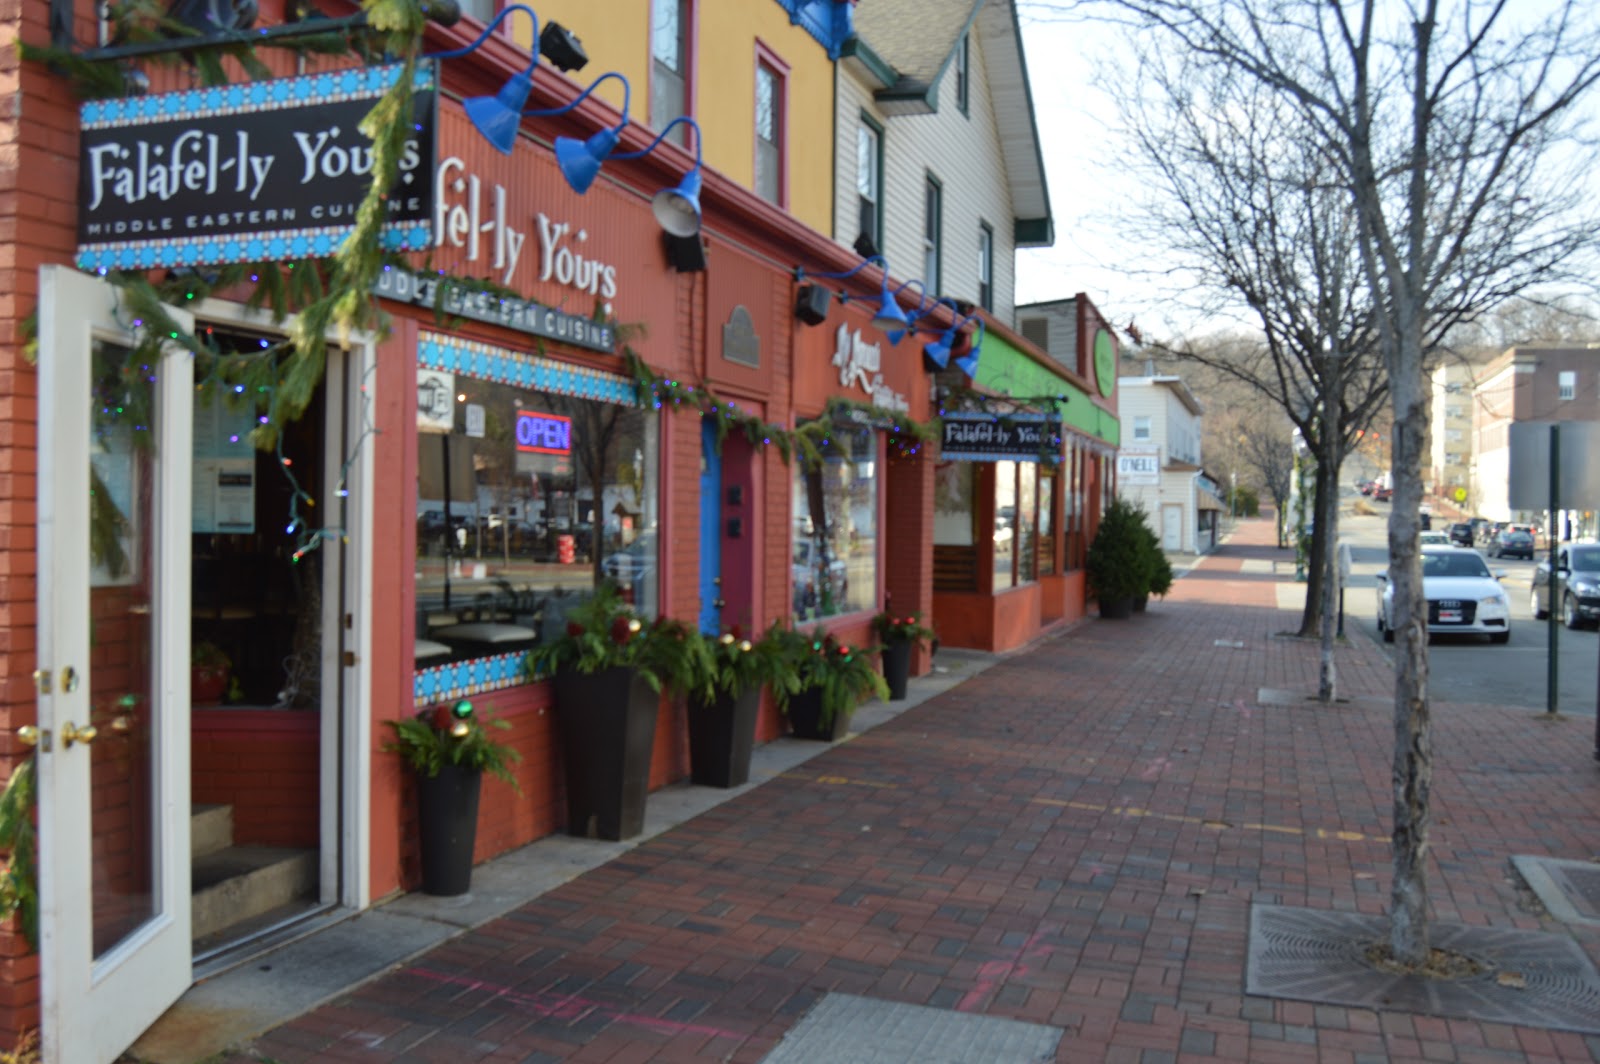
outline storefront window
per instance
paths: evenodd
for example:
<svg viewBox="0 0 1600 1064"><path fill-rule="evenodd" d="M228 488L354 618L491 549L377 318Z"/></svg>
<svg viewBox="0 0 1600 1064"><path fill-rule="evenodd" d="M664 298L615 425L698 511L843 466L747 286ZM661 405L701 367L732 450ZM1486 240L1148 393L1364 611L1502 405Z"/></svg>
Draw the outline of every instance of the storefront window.
<svg viewBox="0 0 1600 1064"><path fill-rule="evenodd" d="M1038 517L1036 483L1039 471L1038 463L1024 462L1018 464L1017 508L1018 512L1018 582L1030 582L1037 579L1037 525Z"/></svg>
<svg viewBox="0 0 1600 1064"><path fill-rule="evenodd" d="M996 591L1016 585L1015 564L1018 543L1017 470L1018 463L1014 461L999 461L995 463L994 578L993 586Z"/></svg>
<svg viewBox="0 0 1600 1064"><path fill-rule="evenodd" d="M1059 468L1042 473L1039 480L1039 517L1038 524L1039 546L1039 571L1041 575L1047 575L1055 572L1055 525L1053 517L1056 484L1059 477Z"/></svg>
<svg viewBox="0 0 1600 1064"><path fill-rule="evenodd" d="M602 579L613 580L642 615L654 616L659 608L657 415L634 407L457 376L444 395L422 396L448 385L447 374L419 382L419 400L430 412L419 434L416 579L418 667L523 650L562 634L568 610L586 599Z"/></svg>
<svg viewBox="0 0 1600 1064"><path fill-rule="evenodd" d="M793 612L797 620L808 621L871 608L877 582L877 534L880 490L877 434L868 429L838 429L823 446L823 463L816 469L807 470L797 463L794 476L792 550Z"/></svg>

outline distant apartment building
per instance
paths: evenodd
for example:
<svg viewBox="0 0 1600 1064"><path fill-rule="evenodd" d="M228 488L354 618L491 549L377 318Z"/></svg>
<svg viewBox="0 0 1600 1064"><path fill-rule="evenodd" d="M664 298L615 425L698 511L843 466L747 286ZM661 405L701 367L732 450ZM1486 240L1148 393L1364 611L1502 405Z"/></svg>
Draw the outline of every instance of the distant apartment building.
<svg viewBox="0 0 1600 1064"><path fill-rule="evenodd" d="M1430 456L1427 490L1431 494L1463 506L1472 506L1476 501L1472 489L1472 469L1473 423L1472 411L1474 372L1478 368L1464 362L1452 361L1436 368L1431 375Z"/></svg>
<svg viewBox="0 0 1600 1064"><path fill-rule="evenodd" d="M1584 347L1550 345L1511 348L1482 369L1472 394L1474 451L1476 458L1475 489L1479 512L1495 521L1531 515L1531 511L1513 509L1511 437L1515 423L1600 422L1600 345ZM1591 511L1568 511L1562 535L1594 535L1597 515ZM1592 453L1563 454L1563 462L1592 462L1600 459Z"/></svg>

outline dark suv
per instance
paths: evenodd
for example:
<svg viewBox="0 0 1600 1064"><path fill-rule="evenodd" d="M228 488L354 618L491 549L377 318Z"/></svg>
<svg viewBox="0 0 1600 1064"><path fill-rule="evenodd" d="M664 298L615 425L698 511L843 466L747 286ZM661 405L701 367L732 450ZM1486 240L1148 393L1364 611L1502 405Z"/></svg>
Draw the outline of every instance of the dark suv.
<svg viewBox="0 0 1600 1064"><path fill-rule="evenodd" d="M1449 539L1454 544L1467 547L1473 547L1473 529L1471 524L1467 522L1457 522L1449 526L1448 533Z"/></svg>
<svg viewBox="0 0 1600 1064"><path fill-rule="evenodd" d="M1532 535L1527 532L1508 528L1496 537L1490 552L1495 558L1518 557L1532 560L1534 552L1534 541Z"/></svg>

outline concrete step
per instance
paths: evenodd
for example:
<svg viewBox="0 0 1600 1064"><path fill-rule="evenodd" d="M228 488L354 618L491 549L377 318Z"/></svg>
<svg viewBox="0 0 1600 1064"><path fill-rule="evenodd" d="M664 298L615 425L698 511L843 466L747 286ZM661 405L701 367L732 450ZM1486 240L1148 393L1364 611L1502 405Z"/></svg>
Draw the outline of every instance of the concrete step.
<svg viewBox="0 0 1600 1064"><path fill-rule="evenodd" d="M192 938L200 939L314 893L317 879L317 855L315 851L263 846L233 846L194 859L192 866Z"/></svg>
<svg viewBox="0 0 1600 1064"><path fill-rule="evenodd" d="M225 849L233 844L232 806L219 804L197 804L192 807L191 818L191 857L198 858Z"/></svg>

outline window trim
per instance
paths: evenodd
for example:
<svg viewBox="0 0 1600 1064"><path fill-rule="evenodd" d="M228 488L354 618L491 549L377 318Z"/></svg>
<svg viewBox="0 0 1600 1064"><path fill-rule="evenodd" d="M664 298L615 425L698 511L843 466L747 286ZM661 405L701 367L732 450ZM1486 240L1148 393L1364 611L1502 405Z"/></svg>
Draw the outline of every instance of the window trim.
<svg viewBox="0 0 1600 1064"><path fill-rule="evenodd" d="M685 117L694 117L696 113L698 79L694 75L697 68L695 43L698 37L699 0L675 0L683 6L681 57L682 69L680 73L684 83L683 102ZM655 62L653 24L646 68L645 100L647 110L654 100ZM654 116L646 114L651 128L660 131L654 124ZM683 127L674 130L673 137L678 137ZM650 10L653 14L655 0L651 0ZM506 0L495 0L498 6Z"/></svg>
<svg viewBox="0 0 1600 1064"><path fill-rule="evenodd" d="M859 130L863 127L872 130L876 137L877 148L874 160L877 201L873 231L867 234L881 255L884 249L885 179L885 128L863 110L860 114L860 121L858 125L858 144L860 134ZM857 195L857 225L859 228L860 199L858 176Z"/></svg>
<svg viewBox="0 0 1600 1064"><path fill-rule="evenodd" d="M1557 382L1557 398L1561 401L1575 400L1577 393L1578 375L1576 370L1558 371Z"/></svg>
<svg viewBox="0 0 1600 1064"><path fill-rule="evenodd" d="M1131 419L1130 440L1136 442L1153 442L1153 417L1149 414L1144 415L1133 415ZM1141 420L1144 424L1145 433L1142 437L1139 433Z"/></svg>
<svg viewBox="0 0 1600 1064"><path fill-rule="evenodd" d="M963 116L970 117L970 94L971 78L970 55L970 32L964 33L957 47L954 62L956 79L955 84L957 108Z"/></svg>
<svg viewBox="0 0 1600 1064"><path fill-rule="evenodd" d="M980 218L979 225L979 252L978 303L984 310L993 312L995 287L994 278L994 229Z"/></svg>
<svg viewBox="0 0 1600 1064"><path fill-rule="evenodd" d="M766 67L774 75L777 85L776 125L778 160L778 187L775 205L787 211L789 205L788 140L789 126L788 115L790 66L774 51L758 38L755 42L755 76L752 83L752 156L751 189L756 192L756 178L761 137L756 131L755 115L759 97L758 83L761 68Z"/></svg>
<svg viewBox="0 0 1600 1064"><path fill-rule="evenodd" d="M943 265L943 183L932 171L925 171L924 200L924 219L922 239L923 247L923 267L926 295L931 299L943 294L944 286ZM927 269L930 249L932 253L933 271ZM930 198L934 201L935 211L930 216L929 205ZM928 233L930 219L932 223L933 234L931 241ZM930 273L934 275L930 278L926 275Z"/></svg>

